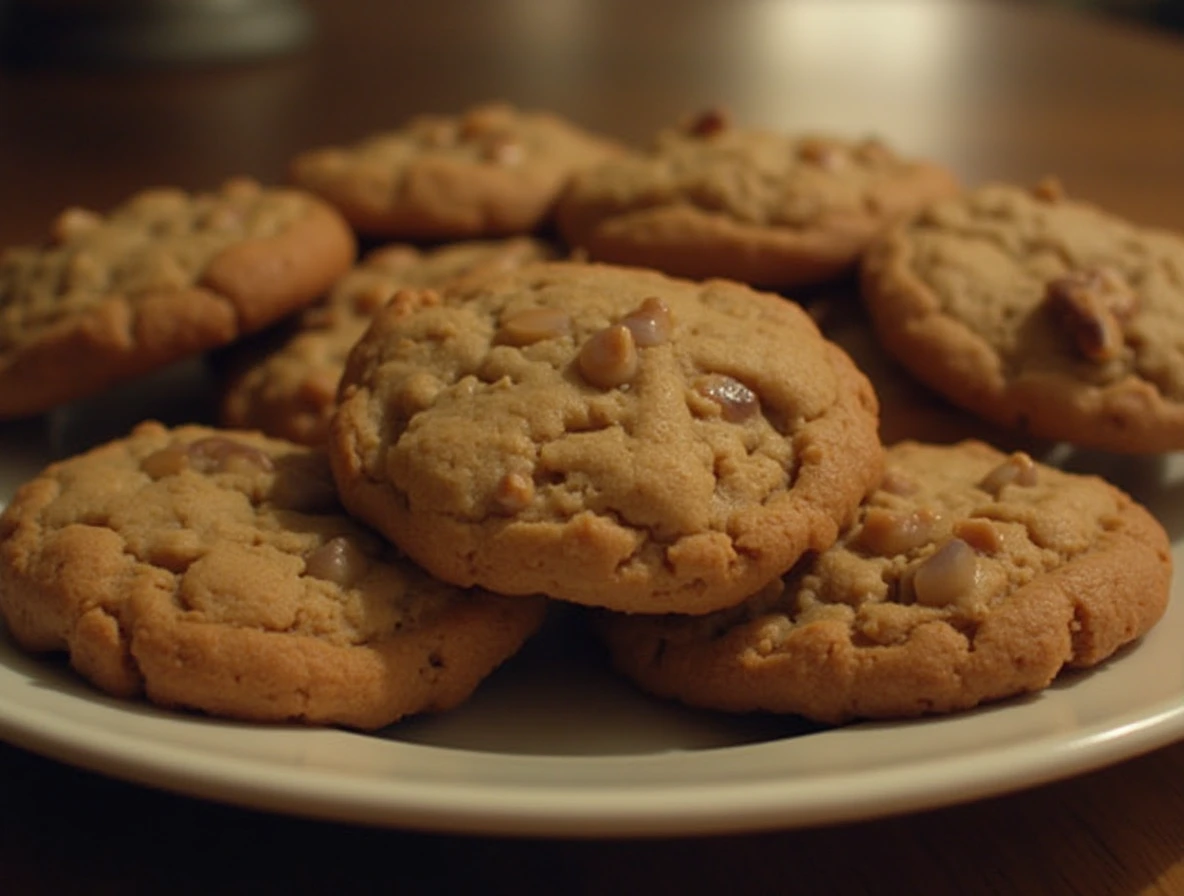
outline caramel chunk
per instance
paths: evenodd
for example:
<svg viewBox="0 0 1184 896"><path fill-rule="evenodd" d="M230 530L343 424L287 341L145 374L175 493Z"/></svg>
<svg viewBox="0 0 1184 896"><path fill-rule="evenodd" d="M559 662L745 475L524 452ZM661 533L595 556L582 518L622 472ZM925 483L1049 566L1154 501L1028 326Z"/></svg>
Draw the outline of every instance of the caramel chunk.
<svg viewBox="0 0 1184 896"><path fill-rule="evenodd" d="M221 472L250 473L273 470L273 464L270 457L259 449L235 440L220 436L210 436L196 441L188 445L188 462L192 468L204 473Z"/></svg>
<svg viewBox="0 0 1184 896"><path fill-rule="evenodd" d="M173 444L150 454L143 459L140 464L142 470L153 479L160 479L170 475L175 475L188 468L188 450L184 445Z"/></svg>
<svg viewBox="0 0 1184 896"><path fill-rule="evenodd" d="M1005 486L1013 484L1024 487L1034 486L1038 480L1037 466L1030 456L1023 452L1014 452L1002 463L986 474L978 484L980 489L997 496Z"/></svg>
<svg viewBox="0 0 1184 896"><path fill-rule="evenodd" d="M673 317L669 308L660 298L652 296L644 300L639 308L626 315L620 322L630 330L636 346L647 347L662 344L669 340L673 325Z"/></svg>
<svg viewBox="0 0 1184 896"><path fill-rule="evenodd" d="M1139 302L1137 296L1118 272L1108 268L1096 268L1075 272L1049 282L1046 288L1045 302L1069 330L1081 355L1090 361L1101 362L1111 360L1120 354L1125 342L1123 323L1137 311Z"/></svg>
<svg viewBox="0 0 1184 896"><path fill-rule="evenodd" d="M977 578L977 556L972 547L959 538L951 538L935 552L915 567L912 578L912 588L916 602L925 606L936 607L948 606L964 601L974 590Z"/></svg>
<svg viewBox="0 0 1184 896"><path fill-rule="evenodd" d="M585 343L578 356L579 369L585 380L594 386L605 389L620 386L632 380L638 370L638 355L632 331L622 323L604 328L591 336Z"/></svg>
<svg viewBox="0 0 1184 896"><path fill-rule="evenodd" d="M556 338L567 334L570 329L570 315L562 309L541 307L521 311L501 321L498 336L498 342L515 346L522 346L548 339Z"/></svg>
<svg viewBox="0 0 1184 896"><path fill-rule="evenodd" d="M922 508L908 514L895 512L884 508L874 507L867 510L858 538L859 544L873 554L889 557L902 554L935 540L940 534L941 514L930 508Z"/></svg>
<svg viewBox="0 0 1184 896"><path fill-rule="evenodd" d="M1003 543L1002 537L993 523L989 520L981 518L967 518L957 521L953 527L953 534L971 546L977 553L990 555L996 553L1002 549Z"/></svg>
<svg viewBox="0 0 1184 896"><path fill-rule="evenodd" d="M726 422L739 423L754 417L761 410L758 396L745 385L732 377L720 374L712 374L699 381L696 385L696 391L719 406L721 411L721 416Z"/></svg>
<svg viewBox="0 0 1184 896"><path fill-rule="evenodd" d="M364 576L369 566L369 559L355 544L345 537L336 536L305 555L305 575L333 583L343 587L349 587Z"/></svg>

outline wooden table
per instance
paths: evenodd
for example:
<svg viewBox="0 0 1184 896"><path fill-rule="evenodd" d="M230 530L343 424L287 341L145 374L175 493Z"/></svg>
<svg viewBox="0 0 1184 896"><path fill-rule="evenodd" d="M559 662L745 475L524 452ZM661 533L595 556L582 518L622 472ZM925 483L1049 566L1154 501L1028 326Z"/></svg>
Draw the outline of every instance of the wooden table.
<svg viewBox="0 0 1184 896"><path fill-rule="evenodd" d="M361 136L420 111L450 111L491 96L563 112L589 127L632 140L706 105L725 105L742 124L878 134L902 149L945 160L970 183L994 177L1026 182L1056 173L1071 193L1143 222L1184 229L1184 37L1023 3L856 0L832 3L773 0L442 0L396 4L322 0L314 44L296 55L241 64L117 70L38 68L0 73L0 244L39 239L53 213L70 203L105 208L148 183L204 187L241 172L274 182L297 149ZM1102 770L1019 793L907 816L821 828L714 837L647 840L553 840L447 836L274 816L140 788L0 745L0 893L424 891L443 892L783 892L1184 893L1184 743Z"/></svg>

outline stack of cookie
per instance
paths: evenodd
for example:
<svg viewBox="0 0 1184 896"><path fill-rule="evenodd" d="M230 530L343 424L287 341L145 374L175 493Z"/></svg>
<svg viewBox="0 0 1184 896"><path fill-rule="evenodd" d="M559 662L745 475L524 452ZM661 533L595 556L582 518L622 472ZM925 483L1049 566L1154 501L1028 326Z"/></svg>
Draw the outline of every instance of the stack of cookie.
<svg viewBox="0 0 1184 896"><path fill-rule="evenodd" d="M381 727L407 714L454 707L538 629L548 604L578 605L603 638L615 667L652 693L722 710L796 713L827 722L951 711L1044 687L1066 666L1092 666L1147 631L1165 611L1170 578L1169 539L1151 514L1109 483L1035 462L1008 438L1065 439L1128 451L1179 448L1176 431L1149 420L1174 402L1170 294L1184 283L1184 241L1143 232L1067 202L1052 189L964 191L941 165L901 158L881 143L741 130L713 111L659 134L649 149L629 149L550 116L493 103L454 117L426 116L352 147L311 150L293 160L294 189L239 182L206 197L150 190L109 215L63 214L49 247L10 250L0 262L0 417L37 413L187 354L222 346L221 426L141 424L129 436L52 466L18 492L0 519L0 611L12 636L29 651L67 651L75 668L106 691L231 717ZM856 361L827 335L861 328L853 275L859 269L875 335L861 341L887 362ZM939 410L935 438L901 408L935 400L899 364L964 408Z"/></svg>

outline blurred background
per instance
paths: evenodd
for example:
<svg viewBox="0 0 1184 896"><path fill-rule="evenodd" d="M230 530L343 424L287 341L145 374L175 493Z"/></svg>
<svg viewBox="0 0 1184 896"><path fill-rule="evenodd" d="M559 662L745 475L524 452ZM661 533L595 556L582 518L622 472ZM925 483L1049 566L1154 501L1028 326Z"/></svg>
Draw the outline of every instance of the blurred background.
<svg viewBox="0 0 1184 896"><path fill-rule="evenodd" d="M203 188L243 172L267 181L283 179L290 156L313 145L354 140L423 111L451 112L491 97L555 111L623 140L644 141L657 129L709 105L726 105L739 125L880 136L906 151L943 160L970 182L999 177L1030 182L1052 173L1061 177L1068 189L1145 222L1184 228L1184 201L1168 201L1184 177L1184 88L1179 76L1184 0L576 0L437 0L399 3L346 0L0 0L5 65L0 67L0 176L6 177L0 243L38 239L52 213L71 202L106 208L147 183ZM1099 99L1122 94L1122 103L1106 103L1106 121L1098 122Z"/></svg>

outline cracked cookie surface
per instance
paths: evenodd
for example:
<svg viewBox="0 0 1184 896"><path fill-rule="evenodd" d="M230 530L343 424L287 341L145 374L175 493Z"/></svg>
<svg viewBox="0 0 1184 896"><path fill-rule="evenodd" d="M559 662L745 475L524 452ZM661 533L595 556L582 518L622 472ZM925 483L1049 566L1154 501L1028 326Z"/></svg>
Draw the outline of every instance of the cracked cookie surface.
<svg viewBox="0 0 1184 896"><path fill-rule="evenodd" d="M1138 226L1067 196L1052 181L1030 190L1007 184L989 185L928 207L914 219L891 229L869 249L863 265L862 290L882 345L921 380L960 405L988 419L1039 436L1112 451L1153 453L1184 448L1184 236Z"/></svg>
<svg viewBox="0 0 1184 896"><path fill-rule="evenodd" d="M353 145L309 150L291 161L292 181L333 203L359 232L369 236L403 240L448 240L519 235L533 232L549 221L555 199L572 173L624 151L616 143L583 130L553 114L519 109L503 102L475 106L458 115L420 115L395 130L375 134Z"/></svg>
<svg viewBox="0 0 1184 896"><path fill-rule="evenodd" d="M683 128L660 132L649 152L635 152L576 174L560 199L555 216L563 238L596 260L652 267L678 276L729 278L768 288L787 288L828 281L851 270L871 237L891 220L957 188L954 176L936 164L902 158L877 140L854 141L823 135L793 135L731 127L725 120L705 116Z"/></svg>
<svg viewBox="0 0 1184 896"><path fill-rule="evenodd" d="M337 386L349 351L366 330L375 312L400 289L439 286L458 276L475 276L550 257L554 250L541 241L523 237L497 241L477 241L451 244L428 250L400 244L371 251L361 263L338 282L324 301L306 309L292 325L274 338L268 333L263 345L245 346L227 361L231 370L221 403L221 423L232 428L257 428L268 434L307 444L322 444L336 401Z"/></svg>
<svg viewBox="0 0 1184 896"><path fill-rule="evenodd" d="M307 722L376 729L410 713L445 710L459 703L542 622L543 603L502 598L438 583L397 555L384 540L349 518L339 506L326 457L315 450L253 434L189 426L172 430L147 422L126 437L50 467L19 490L0 518L0 611L13 638L27 651L66 651L75 669L103 690L124 698L144 693L152 702L247 720Z"/></svg>
<svg viewBox="0 0 1184 896"><path fill-rule="evenodd" d="M1166 610L1171 578L1170 543L1161 525L1140 505L1102 479L1064 472L977 442L940 446L904 441L888 449L884 479L837 543L735 608L701 617L603 615L599 622L617 668L652 693L719 710L791 712L832 724L856 718L904 717L966 709L980 703L1045 688L1063 668L1093 666L1150 629Z"/></svg>
<svg viewBox="0 0 1184 896"><path fill-rule="evenodd" d="M47 245L8 248L0 257L0 418L35 414L176 361L228 343L314 301L354 261L354 235L334 209L312 196L295 190L265 189L249 179L230 180L218 192L194 194L166 188L142 191L105 215L73 207L57 217Z"/></svg>
<svg viewBox="0 0 1184 896"><path fill-rule="evenodd" d="M380 314L349 358L328 449L344 504L445 580L513 594L542 593L565 600L632 611L704 612L734 603L788 568L803 551L825 548L879 475L881 460L874 395L866 379L795 304L732 282L682 282L651 271L569 262L529 265L501 277L396 297Z"/></svg>

